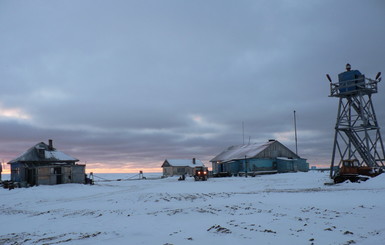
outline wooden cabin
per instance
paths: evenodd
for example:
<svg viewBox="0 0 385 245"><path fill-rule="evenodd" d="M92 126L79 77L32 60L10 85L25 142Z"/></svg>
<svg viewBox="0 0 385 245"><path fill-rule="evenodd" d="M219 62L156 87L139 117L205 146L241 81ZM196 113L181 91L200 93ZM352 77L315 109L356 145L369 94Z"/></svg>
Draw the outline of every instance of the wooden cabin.
<svg viewBox="0 0 385 245"><path fill-rule="evenodd" d="M166 159L162 165L163 171L163 176L168 177L166 176L183 175L187 175L191 176L194 175L194 171L195 167L205 167L205 166L202 161L201 161L197 159L194 158L190 159Z"/></svg>
<svg viewBox="0 0 385 245"><path fill-rule="evenodd" d="M18 182L22 185L26 186L43 185L50 185L70 183L85 183L85 165L76 164L79 160L60 151L56 150L53 146L52 140L50 140L48 145L43 142L41 142L32 147L20 156L7 163L11 165L11 181Z"/></svg>

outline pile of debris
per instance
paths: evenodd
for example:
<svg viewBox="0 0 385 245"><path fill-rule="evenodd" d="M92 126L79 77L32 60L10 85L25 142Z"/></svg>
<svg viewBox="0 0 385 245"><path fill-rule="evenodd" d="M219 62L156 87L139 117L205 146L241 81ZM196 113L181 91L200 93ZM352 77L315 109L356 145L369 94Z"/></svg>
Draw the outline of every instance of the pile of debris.
<svg viewBox="0 0 385 245"><path fill-rule="evenodd" d="M18 188L19 187L18 183L16 183L12 181L7 180L5 181L1 181L0 184L0 188L1 186L5 189L7 189L11 190L15 188Z"/></svg>

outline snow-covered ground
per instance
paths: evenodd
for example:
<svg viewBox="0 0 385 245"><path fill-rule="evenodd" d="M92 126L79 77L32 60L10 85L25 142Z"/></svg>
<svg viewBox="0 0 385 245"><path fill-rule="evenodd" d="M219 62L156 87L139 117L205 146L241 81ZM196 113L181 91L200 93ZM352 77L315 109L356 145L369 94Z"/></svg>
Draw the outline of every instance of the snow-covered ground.
<svg viewBox="0 0 385 245"><path fill-rule="evenodd" d="M328 173L309 172L307 173L290 173L252 177L212 178L205 182L196 182L191 178L179 182L176 178L99 182L94 185L69 184L53 186L42 186L10 190L0 189L0 244L176 244L232 244L364 244L376 245L385 244L385 174L361 183L345 183L329 186L323 183L329 182ZM127 178L127 175L102 175L107 179Z"/></svg>

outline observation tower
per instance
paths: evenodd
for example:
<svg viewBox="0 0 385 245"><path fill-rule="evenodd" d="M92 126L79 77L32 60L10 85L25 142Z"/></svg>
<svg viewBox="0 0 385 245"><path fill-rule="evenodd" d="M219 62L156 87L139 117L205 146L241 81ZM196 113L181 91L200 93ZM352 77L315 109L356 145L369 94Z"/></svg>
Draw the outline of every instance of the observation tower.
<svg viewBox="0 0 385 245"><path fill-rule="evenodd" d="M350 64L346 64L346 71L338 74L338 82L334 83L328 74L326 75L330 83L330 93L329 97L335 97L339 98L338 112L335 127L335 132L334 141L330 171L330 177L336 182L340 182L355 176L365 175L370 176L375 176L383 171L385 159L384 154L384 147L381 135L380 130L371 98L373 94L377 93L377 86L381 79L381 73L379 72L374 80L367 78L357 70L351 70Z"/></svg>

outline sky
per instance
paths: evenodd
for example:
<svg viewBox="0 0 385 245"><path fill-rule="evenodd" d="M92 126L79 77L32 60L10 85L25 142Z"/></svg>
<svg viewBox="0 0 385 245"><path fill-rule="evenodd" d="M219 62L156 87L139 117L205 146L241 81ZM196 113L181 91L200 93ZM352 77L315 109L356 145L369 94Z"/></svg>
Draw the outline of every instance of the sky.
<svg viewBox="0 0 385 245"><path fill-rule="evenodd" d="M338 102L338 98L328 97L330 91L327 72L335 81L347 62L372 79L380 71L385 72L385 2L381 0L360 1L304 0L295 1L281 0L230 1L224 0L197 1L155 0L90 0L22 1L0 0L0 159L5 163L17 157L35 144L52 139L55 147L87 164L87 169L100 172L160 171L163 160L171 158L198 158L208 165L210 160L227 147L245 143L262 143L275 138L295 152L294 109L296 113L299 156L308 159L310 166L330 166ZM382 82L372 99L383 136L385 126L385 88Z"/></svg>

